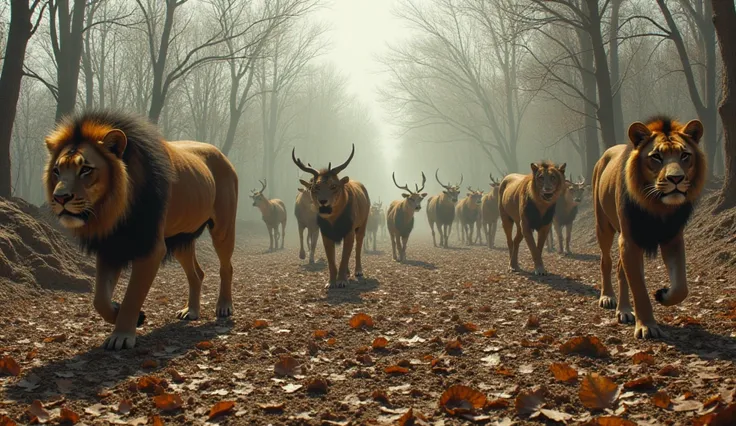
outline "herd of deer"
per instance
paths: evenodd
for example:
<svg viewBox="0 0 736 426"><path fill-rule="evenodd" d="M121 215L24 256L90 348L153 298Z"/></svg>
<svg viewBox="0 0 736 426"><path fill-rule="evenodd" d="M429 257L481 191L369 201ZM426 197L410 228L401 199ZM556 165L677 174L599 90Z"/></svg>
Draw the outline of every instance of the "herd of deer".
<svg viewBox="0 0 736 426"><path fill-rule="evenodd" d="M292 160L301 170L312 175L310 181L300 180L304 188L298 188L294 212L297 220L300 243L299 259L306 259L303 230L307 230L307 246L309 253L309 264L313 263L318 236L321 233L330 274L329 287L345 287L350 274L347 264L355 247L355 278L363 277L361 257L362 250L367 250L371 243L375 252L379 228L383 239L387 230L392 246L393 259L399 262L405 261L408 240L414 225L414 215L421 210L421 202L429 195L423 191L427 179L423 172L421 188L417 183L413 192L406 183L403 187L396 182L395 173L391 175L395 186L402 191L402 200L392 201L385 212L381 201L371 204L366 188L360 183L347 177L337 177L352 161L355 152L354 144L350 155L343 164L334 168L329 163L327 168L318 170L298 159L292 150ZM487 193L469 186L465 199L458 200L463 179L462 173L458 185L443 184L436 169L435 178L444 190L439 194L428 198L427 215L432 234L433 242L436 248L435 224L440 235L439 247L448 248L453 224L458 226L458 238L466 245L483 244L483 234L489 247L493 249L499 216L499 188L502 182L490 175L490 189ZM562 227L566 228L564 251L569 254L572 225L585 188L585 179L578 182L567 181L562 193L556 204L553 228L558 237L559 252L563 253ZM284 237L287 215L284 203L278 199L268 199L262 194L268 184L264 179L261 190L250 191L254 206L260 210L270 236L270 251L280 248L284 247ZM335 262L335 245L343 243L340 265ZM548 251L554 251L554 238L549 238Z"/></svg>

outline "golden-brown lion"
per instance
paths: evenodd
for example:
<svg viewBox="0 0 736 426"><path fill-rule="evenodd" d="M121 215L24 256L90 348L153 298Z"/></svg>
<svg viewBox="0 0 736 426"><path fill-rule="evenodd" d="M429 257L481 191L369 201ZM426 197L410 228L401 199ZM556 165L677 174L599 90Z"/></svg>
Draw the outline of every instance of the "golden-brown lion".
<svg viewBox="0 0 736 426"><path fill-rule="evenodd" d="M155 126L142 117L109 111L92 111L64 119L45 140L50 156L43 176L48 203L63 226L72 230L88 253L95 253L97 266L94 305L104 320L116 326L102 346L115 350L134 347L137 328L145 318L141 308L162 261L170 255L176 258L185 271L189 285L188 304L176 314L180 319L198 319L200 312L200 293L204 274L196 259L194 243L205 227L209 228L215 250L220 260L220 293L216 308L217 317L232 315L232 268L238 188L237 174L228 159L213 145L191 141L165 142ZM132 267L130 279L122 305L112 303L112 296L121 272L130 263Z"/></svg>
<svg viewBox="0 0 736 426"><path fill-rule="evenodd" d="M654 338L663 336L663 332L655 321L644 278L644 254L654 257L659 247L670 278L670 287L657 290L654 298L666 307L682 302L688 294L683 230L693 210L693 205L700 194L705 183L706 167L704 156L698 145L704 130L700 121L693 120L684 125L667 117L654 117L645 123L635 122L628 129L629 144L610 147L596 164L593 173L593 192L596 233L601 252L602 289L599 304L605 308L617 308L618 321L622 323L635 322L635 337L640 338ZM617 269L619 292L617 303L611 281L612 261L610 251L616 232L620 233L618 240L619 258ZM629 300L629 288L634 298L634 318Z"/></svg>
<svg viewBox="0 0 736 426"><path fill-rule="evenodd" d="M530 250L534 263L534 275L547 275L542 258L542 252L554 215L556 202L562 192L565 179L564 174L566 165L557 166L549 162L531 163L532 174L524 175L515 173L507 175L502 181L499 187L499 211L504 231L506 235L510 258L510 269L519 271L518 258L518 252L521 240L525 239ZM514 223L518 231L512 240L511 234ZM537 231L538 239L535 244L533 231Z"/></svg>

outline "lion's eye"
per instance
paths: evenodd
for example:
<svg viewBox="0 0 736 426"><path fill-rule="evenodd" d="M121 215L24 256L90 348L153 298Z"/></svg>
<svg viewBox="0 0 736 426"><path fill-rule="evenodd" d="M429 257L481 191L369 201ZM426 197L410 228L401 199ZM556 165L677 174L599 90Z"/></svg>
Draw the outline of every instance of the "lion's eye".
<svg viewBox="0 0 736 426"><path fill-rule="evenodd" d="M79 174L81 175L79 176L85 176L92 172L92 168L87 166L83 166L80 170Z"/></svg>
<svg viewBox="0 0 736 426"><path fill-rule="evenodd" d="M331 185L330 188L332 190L336 190L337 188L337 186L335 185Z"/></svg>
<svg viewBox="0 0 736 426"><path fill-rule="evenodd" d="M60 172L58 168L58 167L54 167L52 173L53 171L53 173L57 178L60 174Z"/></svg>
<svg viewBox="0 0 736 426"><path fill-rule="evenodd" d="M691 154L687 152L683 152L681 155L681 159L682 161L686 161L690 159L691 155Z"/></svg>
<svg viewBox="0 0 736 426"><path fill-rule="evenodd" d="M650 158L651 158L655 161L659 163L663 163L661 162L663 161L661 155L657 153L653 153L655 154L652 154Z"/></svg>

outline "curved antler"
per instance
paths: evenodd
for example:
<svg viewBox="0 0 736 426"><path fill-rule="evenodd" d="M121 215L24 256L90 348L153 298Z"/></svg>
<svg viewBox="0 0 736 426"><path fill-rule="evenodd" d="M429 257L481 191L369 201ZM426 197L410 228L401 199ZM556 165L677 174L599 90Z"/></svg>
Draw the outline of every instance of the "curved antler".
<svg viewBox="0 0 736 426"><path fill-rule="evenodd" d="M462 185L463 179L463 175L461 172L461 179L457 186L458 188Z"/></svg>
<svg viewBox="0 0 736 426"><path fill-rule="evenodd" d="M410 193L411 195L412 191L408 188L408 186L406 183L403 187L399 185L398 184L395 179L395 172L392 172L392 178L394 183L397 188L404 190Z"/></svg>
<svg viewBox="0 0 736 426"><path fill-rule="evenodd" d="M295 164L303 171L311 174L316 178L319 174L319 172L315 169L311 167L311 163L309 166L305 166L303 162L295 156L295 148L293 148L292 153L292 159Z"/></svg>
<svg viewBox="0 0 736 426"><path fill-rule="evenodd" d="M451 185L449 183L446 185L441 182L438 176L438 170L440 169L437 169L435 173L435 176L437 181L442 187L446 189L450 189Z"/></svg>
<svg viewBox="0 0 736 426"><path fill-rule="evenodd" d="M580 182L577 184L582 185L584 185L586 181L584 176L580 175L579 174Z"/></svg>
<svg viewBox="0 0 736 426"><path fill-rule="evenodd" d="M336 175L343 171L349 164L352 160L354 155L354 144L352 144L352 148L351 153L347 160L342 164L333 169L331 167L331 163L328 164L328 170L331 174Z"/></svg>
<svg viewBox="0 0 736 426"><path fill-rule="evenodd" d="M258 192L261 192L262 193L265 189L267 185L267 179L266 181L265 177L263 181L259 180L259 184L260 182L262 185L262 189Z"/></svg>
<svg viewBox="0 0 736 426"><path fill-rule="evenodd" d="M420 192L424 189L426 181L426 177L424 173L422 171L422 186L420 189L417 184L415 184L416 192L417 193L422 193Z"/></svg>

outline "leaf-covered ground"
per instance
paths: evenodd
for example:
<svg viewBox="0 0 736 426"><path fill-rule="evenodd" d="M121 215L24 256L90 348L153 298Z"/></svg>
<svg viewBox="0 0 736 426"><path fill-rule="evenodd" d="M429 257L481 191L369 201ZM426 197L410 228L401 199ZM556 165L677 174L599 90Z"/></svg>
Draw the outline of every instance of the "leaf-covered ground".
<svg viewBox="0 0 736 426"><path fill-rule="evenodd" d="M453 234L454 249L433 248L430 236L417 234L410 240L406 264L393 263L389 241L379 241L379 252L364 254L366 281L350 283L347 289L324 290L328 272L323 261L310 267L297 258L297 244L288 238L286 250L266 254L267 239L240 241L235 256L235 315L226 322L213 318L219 283L218 266L204 235L200 244L200 261L206 273L203 294L203 318L192 323L175 320L175 311L184 305L188 292L184 272L175 264L162 268L144 307L147 317L134 350L112 353L98 349L111 329L93 311L91 293L45 292L29 302L4 301L0 345L0 424L62 421L95 424L200 424L206 421L227 424L416 424L451 425L479 422L504 424L555 423L631 424L678 424L733 421L736 347L736 296L733 278L698 270L697 265L689 265L690 297L674 309L655 305L655 315L669 334L663 341L636 341L632 326L616 324L613 312L598 308L599 254L588 238L577 238L573 257L544 253L549 277L507 272L508 254L499 234L496 250L484 246L460 247ZM660 259L647 263L648 288L653 292L667 281ZM522 268L532 269L527 247L521 245ZM115 294L120 301L126 276Z"/></svg>

